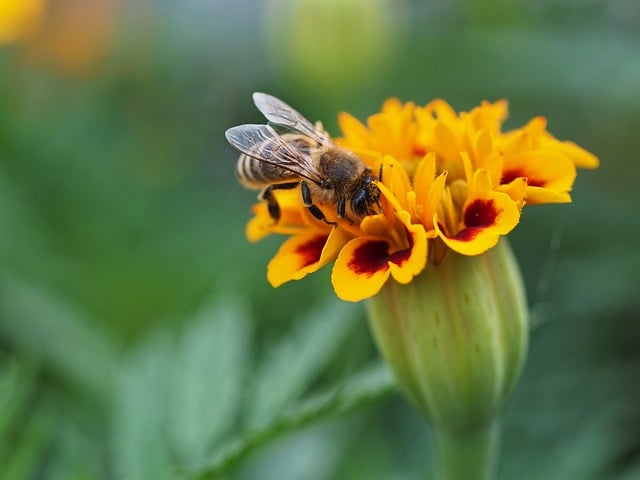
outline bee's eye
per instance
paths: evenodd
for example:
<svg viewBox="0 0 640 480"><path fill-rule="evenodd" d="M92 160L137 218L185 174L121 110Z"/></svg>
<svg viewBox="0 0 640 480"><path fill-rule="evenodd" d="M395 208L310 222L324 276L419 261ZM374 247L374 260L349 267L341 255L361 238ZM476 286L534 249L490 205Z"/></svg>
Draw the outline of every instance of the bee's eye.
<svg viewBox="0 0 640 480"><path fill-rule="evenodd" d="M353 212L358 216L364 216L368 214L369 208L368 202L367 193L366 189L360 189L356 191L351 200L351 207Z"/></svg>

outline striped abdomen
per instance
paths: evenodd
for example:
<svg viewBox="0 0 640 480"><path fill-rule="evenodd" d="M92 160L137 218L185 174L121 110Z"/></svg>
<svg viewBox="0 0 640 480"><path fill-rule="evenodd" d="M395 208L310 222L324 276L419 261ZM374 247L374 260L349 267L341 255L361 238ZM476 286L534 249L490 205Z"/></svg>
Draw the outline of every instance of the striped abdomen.
<svg viewBox="0 0 640 480"><path fill-rule="evenodd" d="M237 161L236 170L236 175L240 182L250 188L261 188L271 184L286 183L298 180L299 176L286 169L280 167L276 165L242 154ZM308 138L297 134L286 133L280 137L297 150L308 154L311 147L311 143ZM255 149L257 156L270 159L276 158L273 152L266 149L258 144Z"/></svg>
<svg viewBox="0 0 640 480"><path fill-rule="evenodd" d="M270 184L290 182L299 178L298 176L289 171L275 165L263 161L257 160L242 153L237 162L236 169L236 175L240 182L246 186L252 188L260 188Z"/></svg>

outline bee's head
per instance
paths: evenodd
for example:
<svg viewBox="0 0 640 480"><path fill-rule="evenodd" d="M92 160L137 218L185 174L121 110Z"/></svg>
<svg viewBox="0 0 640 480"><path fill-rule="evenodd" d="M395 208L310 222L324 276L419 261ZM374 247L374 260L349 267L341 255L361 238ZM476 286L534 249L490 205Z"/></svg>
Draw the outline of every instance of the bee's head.
<svg viewBox="0 0 640 480"><path fill-rule="evenodd" d="M351 201L351 208L354 214L360 218L381 212L380 204L379 201L380 191L373 178L369 176L365 179L360 188L355 191ZM379 207L377 212L375 206Z"/></svg>

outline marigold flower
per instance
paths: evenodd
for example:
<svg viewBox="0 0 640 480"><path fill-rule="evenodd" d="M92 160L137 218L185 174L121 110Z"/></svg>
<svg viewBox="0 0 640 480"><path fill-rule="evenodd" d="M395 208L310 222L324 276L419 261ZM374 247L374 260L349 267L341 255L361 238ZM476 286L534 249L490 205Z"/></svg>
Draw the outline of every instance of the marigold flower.
<svg viewBox="0 0 640 480"><path fill-rule="evenodd" d="M336 144L353 152L374 172L382 172L379 181L381 212L364 218L359 224L337 217L335 205L318 205L329 223L318 220L307 211L299 189L276 191L282 215L275 223L264 204L257 204L247 230L248 239L255 241L273 233L290 235L269 265L268 280L274 286L302 278L335 260L331 280L336 293L342 300L359 301L376 295L387 281L407 283L431 265L437 265L449 251L468 256L480 255L493 247L519 224L521 210L526 205L571 202L570 192L576 177L576 168L597 168L599 159L574 143L558 140L546 131L546 120L539 116L520 128L503 133L502 124L507 116L507 101L485 102L468 112L457 113L445 100L437 99L422 107L393 98L384 102L381 111L370 116L365 125L348 113L341 113L337 119L343 135L335 140Z"/></svg>
<svg viewBox="0 0 640 480"><path fill-rule="evenodd" d="M349 302L367 299L367 311L374 338L400 386L424 416L432 422L440 459L440 479L492 479L497 456L498 418L522 370L527 351L529 322L523 281L506 236L518 225L524 205L569 202L577 168L597 168L599 159L573 143L560 141L547 132L545 118L535 118L519 129L503 132L501 126L507 115L507 101L485 102L468 112L457 113L444 100L435 100L423 107L390 99L364 124L345 112L337 118L343 135L335 143L355 153L367 166L366 180L371 187L371 172L380 172L375 188L377 205L357 222L344 215L346 199L341 197L342 207L312 199L308 187L296 189L290 181L284 189L272 188L266 198L278 205L257 204L246 235L254 241L272 233L290 235L269 264L267 277L273 287L303 277L335 260L330 280L338 297ZM284 116L288 107L276 102L271 109L259 101L255 104L277 125L298 126L297 112ZM250 133L259 142L273 140L271 131L248 125L232 131L232 145L245 146L238 132ZM258 148L256 156L269 165L280 165ZM261 177L240 161L241 171L250 178ZM299 169L301 178L313 182L311 171ZM274 145L286 151L279 136ZM271 216L277 209L281 214L276 222ZM306 120L301 130L314 128Z"/></svg>

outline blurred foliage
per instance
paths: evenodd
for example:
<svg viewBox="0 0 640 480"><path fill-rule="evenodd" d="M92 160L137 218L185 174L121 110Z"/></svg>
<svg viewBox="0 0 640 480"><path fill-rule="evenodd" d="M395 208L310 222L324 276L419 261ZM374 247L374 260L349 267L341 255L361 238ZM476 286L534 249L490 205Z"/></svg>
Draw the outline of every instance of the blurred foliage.
<svg viewBox="0 0 640 480"><path fill-rule="evenodd" d="M21 42L0 46L0 478L170 478L177 477L287 479L418 479L430 469L428 429L392 388L387 371L378 365L361 309L334 300L326 272L274 290L265 281L265 267L279 239L248 245L243 232L255 194L239 189L232 175L236 155L224 142L223 129L239 123L261 121L250 100L252 90L276 94L335 133L337 111L347 110L364 119L389 95L421 103L442 96L459 109L468 109L483 99L509 99L512 127L538 114L547 117L550 131L560 138L570 138L601 157L600 170L579 174L571 205L530 208L511 238L523 269L536 322L527 368L505 416L500 478L629 479L640 477L640 295L640 222L636 209L640 168L635 149L640 119L640 9L636 0L460 1L450 2L395 0L371 2L366 16L354 14L365 2L333 1L353 25L309 22L299 46L291 31L304 17L280 15L283 2L185 0L181 1L49 0L41 29ZM357 20L392 19L370 45L362 41L371 31ZM311 63L327 75L306 73ZM324 54L305 48L325 44Z"/></svg>

